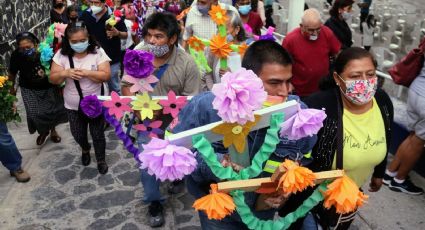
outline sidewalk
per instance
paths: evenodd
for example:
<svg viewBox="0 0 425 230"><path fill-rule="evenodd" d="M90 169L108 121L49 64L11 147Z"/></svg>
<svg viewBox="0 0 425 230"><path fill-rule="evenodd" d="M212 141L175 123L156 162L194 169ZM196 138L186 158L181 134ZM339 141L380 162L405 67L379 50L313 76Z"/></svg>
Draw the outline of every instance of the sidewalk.
<svg viewBox="0 0 425 230"><path fill-rule="evenodd" d="M29 135L27 131L26 122L17 125L9 124L10 129L24 158L24 168L30 172L32 177L31 182L24 184L17 183L8 174L4 167L0 167L0 230L17 229L21 230L46 229L149 229L146 216L147 206L141 203L141 199L143 190L139 181L139 175L135 160L125 151L112 130L107 130L107 161L110 167L109 172L105 175L98 174L95 162L87 167L83 167L80 162L80 151L70 134L68 124L57 127L62 139L62 143L55 144L49 140L40 149L35 143L35 135ZM361 210L351 229L425 229L424 213L425 209L425 195L417 196L411 196L390 191L387 187L383 187L378 193L370 194L369 200ZM166 210L166 225L162 229L168 229L191 230L200 229L198 217L192 206L193 200L189 194L185 193L177 195L167 195ZM425 179L412 172L411 177L419 185L425 188ZM21 112L24 122L26 113ZM23 107L20 103L18 107L23 111ZM167 194L164 186L162 194Z"/></svg>

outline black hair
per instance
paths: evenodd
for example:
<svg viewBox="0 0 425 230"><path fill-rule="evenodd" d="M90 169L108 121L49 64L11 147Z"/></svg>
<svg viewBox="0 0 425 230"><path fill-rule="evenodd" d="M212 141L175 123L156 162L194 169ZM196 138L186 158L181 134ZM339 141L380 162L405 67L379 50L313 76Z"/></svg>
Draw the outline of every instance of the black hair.
<svg viewBox="0 0 425 230"><path fill-rule="evenodd" d="M338 74L339 75L344 71L348 63L353 60L356 60L364 58L370 58L376 70L377 66L377 62L373 55L368 51L362 48L358 47L351 47L342 51L336 58L334 63L333 68L329 73L327 77L322 78L320 82L319 83L319 89L324 90L337 87L336 83L333 77L334 72Z"/></svg>
<svg viewBox="0 0 425 230"><path fill-rule="evenodd" d="M100 47L99 46L97 42L94 38L94 37L89 34L88 31L83 22L78 22L74 23L69 23L64 33L65 35L62 40L61 49L61 54L63 55L72 56L76 53L75 52L71 47L70 45L69 38L71 35L76 33L80 31L84 31L87 33L89 41L89 45L87 49L87 53L96 53L96 49Z"/></svg>
<svg viewBox="0 0 425 230"><path fill-rule="evenodd" d="M259 40L250 45L246 51L242 61L242 67L251 70L258 75L259 75L261 71L264 64L279 64L285 66L292 65L293 61L289 53L279 44L273 41L269 40Z"/></svg>
<svg viewBox="0 0 425 230"><path fill-rule="evenodd" d="M329 12L329 13L331 17L338 18L339 16L339 9L344 8L353 4L354 4L354 1L352 0L336 0L333 4Z"/></svg>
<svg viewBox="0 0 425 230"><path fill-rule="evenodd" d="M66 12L67 16L69 16L71 12L78 12L78 9L76 5L71 5L66 8Z"/></svg>
<svg viewBox="0 0 425 230"><path fill-rule="evenodd" d="M253 12L257 12L258 8L258 1L260 0L251 0L251 7Z"/></svg>
<svg viewBox="0 0 425 230"><path fill-rule="evenodd" d="M166 12L157 12L159 13L155 13L148 17L142 29L142 37L145 37L147 34L149 29L156 29L166 33L167 37L170 38L174 36L175 35L177 39L176 40L175 44L177 45L178 44L178 40L180 33L180 28L177 20L174 14Z"/></svg>
<svg viewBox="0 0 425 230"><path fill-rule="evenodd" d="M369 14L366 19L366 21L368 28L374 27L376 22L374 18L374 15L373 14Z"/></svg>
<svg viewBox="0 0 425 230"><path fill-rule="evenodd" d="M122 0L121 2L121 6L122 5L129 3L133 3L133 0Z"/></svg>
<svg viewBox="0 0 425 230"><path fill-rule="evenodd" d="M23 40L29 40L36 45L40 43L39 39L32 33L30 32L22 32L20 33L15 37L16 41L16 43L19 47L19 43Z"/></svg>

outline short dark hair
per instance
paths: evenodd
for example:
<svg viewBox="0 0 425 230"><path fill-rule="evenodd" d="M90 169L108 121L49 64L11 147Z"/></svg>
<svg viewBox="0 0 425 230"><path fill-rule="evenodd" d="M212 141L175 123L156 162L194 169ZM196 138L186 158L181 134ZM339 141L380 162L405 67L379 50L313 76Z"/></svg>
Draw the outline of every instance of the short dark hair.
<svg viewBox="0 0 425 230"><path fill-rule="evenodd" d="M375 68L377 68L377 62L373 55L368 51L362 48L358 47L351 47L342 51L336 58L334 64L334 69L330 71L328 76L322 79L319 83L319 88L322 90L326 90L332 88L336 88L337 86L335 81L333 77L333 73L335 72L339 75L344 71L348 63L353 60L356 60L364 58L370 58Z"/></svg>
<svg viewBox="0 0 425 230"><path fill-rule="evenodd" d="M69 16L71 12L77 12L78 14L78 9L76 5L71 5L67 7L66 10L66 15Z"/></svg>
<svg viewBox="0 0 425 230"><path fill-rule="evenodd" d="M282 46L275 42L270 40L259 40L250 45L246 51L242 61L242 67L246 68L251 70L258 75L259 75L261 71L264 64L279 64L285 66L292 65L293 61L289 53Z"/></svg>
<svg viewBox="0 0 425 230"><path fill-rule="evenodd" d="M99 46L97 42L94 38L94 37L90 35L86 27L83 22L78 22L74 23L69 23L64 33L65 35L62 40L61 49L61 54L63 55L72 56L76 53L75 52L71 47L70 45L69 38L71 35L76 33L80 31L85 31L88 35L89 47L88 45L87 52L90 53L96 53L96 49L100 47Z"/></svg>
<svg viewBox="0 0 425 230"><path fill-rule="evenodd" d="M159 13L155 13L148 17L143 27L142 31L142 35L144 38L147 34L149 29L156 29L166 33L167 37L170 38L176 35L177 39L176 41L176 45L177 45L179 36L180 34L180 28L177 20L174 14L166 12L157 12Z"/></svg>
<svg viewBox="0 0 425 230"><path fill-rule="evenodd" d="M18 34L15 39L16 39L16 43L19 47L19 43L24 40L28 40L35 44L36 45L40 43L39 39L32 33L30 32L22 32Z"/></svg>
<svg viewBox="0 0 425 230"><path fill-rule="evenodd" d="M338 18L339 14L339 9L344 8L353 4L354 4L354 1L352 0L336 0L333 4L329 12L330 16L333 17Z"/></svg>

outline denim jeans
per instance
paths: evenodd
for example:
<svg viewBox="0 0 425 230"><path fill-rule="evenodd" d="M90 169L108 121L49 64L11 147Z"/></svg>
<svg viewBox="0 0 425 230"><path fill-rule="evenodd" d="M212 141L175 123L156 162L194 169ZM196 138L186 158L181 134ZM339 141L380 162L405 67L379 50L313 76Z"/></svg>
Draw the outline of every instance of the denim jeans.
<svg viewBox="0 0 425 230"><path fill-rule="evenodd" d="M19 169L20 169L22 161L22 157L15 143L13 138L10 134L7 128L6 123L0 122L0 160L3 165L10 171L15 171Z"/></svg>
<svg viewBox="0 0 425 230"><path fill-rule="evenodd" d="M119 63L111 64L110 68L111 72L111 77L109 81L108 82L109 91L112 92L112 91L117 92L120 96L121 94L120 77L119 72L120 74L120 63L118 62Z"/></svg>
<svg viewBox="0 0 425 230"><path fill-rule="evenodd" d="M143 186L144 190L143 202L147 204L148 204L154 201L158 201L162 202L166 200L165 199L161 194L159 188L161 182L154 176L156 175L151 175L149 174L147 169L140 169L142 186ZM144 151L143 150L142 144L144 144L148 143L149 139L149 138L142 135L138 134L137 141L139 148L140 151Z"/></svg>

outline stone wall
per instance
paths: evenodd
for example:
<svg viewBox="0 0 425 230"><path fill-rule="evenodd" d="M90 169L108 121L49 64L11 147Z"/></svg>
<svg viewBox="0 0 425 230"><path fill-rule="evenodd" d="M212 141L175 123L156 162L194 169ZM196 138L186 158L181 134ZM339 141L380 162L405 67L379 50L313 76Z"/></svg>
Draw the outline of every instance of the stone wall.
<svg viewBox="0 0 425 230"><path fill-rule="evenodd" d="M30 31L34 33L40 40L44 37L50 22L50 18L49 14L51 7L51 0L0 0L0 64L8 66L11 52L16 48L15 37L19 32Z"/></svg>

